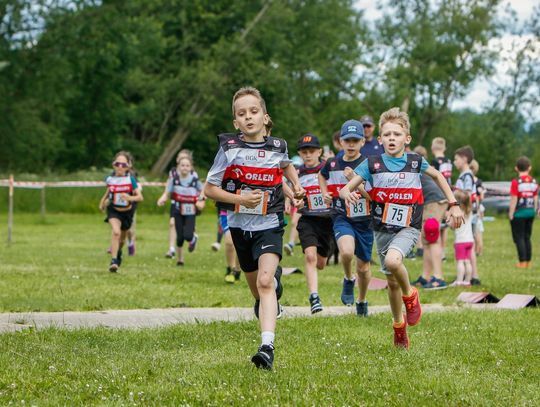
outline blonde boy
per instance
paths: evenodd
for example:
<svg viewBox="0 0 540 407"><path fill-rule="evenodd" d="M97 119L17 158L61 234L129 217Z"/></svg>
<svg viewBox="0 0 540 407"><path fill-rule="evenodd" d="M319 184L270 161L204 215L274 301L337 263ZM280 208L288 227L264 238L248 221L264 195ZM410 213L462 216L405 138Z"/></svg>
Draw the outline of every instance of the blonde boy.
<svg viewBox="0 0 540 407"><path fill-rule="evenodd" d="M457 227L463 222L463 215L453 194L446 180L441 173L428 164L426 160L417 154L404 152L412 140L408 115L397 108L392 108L381 115L379 123L380 133L379 140L383 145L385 152L382 156L371 156L356 168L354 177L340 192L340 197L350 204L356 203L360 197L356 191L363 182L369 182L372 188L369 192L371 199L372 226L375 233L375 240L383 271L388 278L388 295L393 316L394 346L408 348L409 342L406 329L407 325L415 325L419 323L422 312L417 289L410 285L407 271L403 263L403 259L415 245L419 237L422 223L423 199L420 174L424 173L433 178L448 200L450 208L447 220ZM406 307L406 315L402 315L402 301Z"/></svg>

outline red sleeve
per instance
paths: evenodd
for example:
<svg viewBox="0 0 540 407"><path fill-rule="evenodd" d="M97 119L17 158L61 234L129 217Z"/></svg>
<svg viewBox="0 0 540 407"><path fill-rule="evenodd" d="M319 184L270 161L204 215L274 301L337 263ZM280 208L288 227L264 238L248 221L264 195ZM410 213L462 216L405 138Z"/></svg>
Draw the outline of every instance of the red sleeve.
<svg viewBox="0 0 540 407"><path fill-rule="evenodd" d="M518 183L516 179L513 179L511 183L510 194L512 196L518 196Z"/></svg>

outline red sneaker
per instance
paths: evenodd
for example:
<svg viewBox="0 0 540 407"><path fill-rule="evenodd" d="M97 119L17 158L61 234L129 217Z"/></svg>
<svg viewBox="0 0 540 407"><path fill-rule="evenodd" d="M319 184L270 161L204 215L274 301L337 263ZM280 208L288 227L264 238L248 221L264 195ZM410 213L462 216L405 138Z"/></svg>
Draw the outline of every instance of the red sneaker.
<svg viewBox="0 0 540 407"><path fill-rule="evenodd" d="M407 335L407 320L405 314L404 316L404 320L400 326L396 325L395 321L393 325L394 333L394 345L397 347L407 349L409 348L409 339Z"/></svg>
<svg viewBox="0 0 540 407"><path fill-rule="evenodd" d="M402 298L406 308L406 316L407 324L411 326L418 324L421 318L422 312L421 306L419 301L419 297L417 288L412 287L412 294L409 296L402 296Z"/></svg>

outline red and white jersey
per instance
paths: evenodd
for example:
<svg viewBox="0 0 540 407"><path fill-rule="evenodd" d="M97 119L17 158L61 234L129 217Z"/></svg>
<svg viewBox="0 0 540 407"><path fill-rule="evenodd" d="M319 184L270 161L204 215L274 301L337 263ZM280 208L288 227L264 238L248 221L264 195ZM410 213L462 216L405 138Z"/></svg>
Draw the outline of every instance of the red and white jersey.
<svg viewBox="0 0 540 407"><path fill-rule="evenodd" d="M197 176L193 172L184 178L180 178L179 172L175 171L171 173L172 177L169 179L167 187L169 192L171 193L171 197L174 202L185 203L196 203L202 190L202 185Z"/></svg>
<svg viewBox="0 0 540 407"><path fill-rule="evenodd" d="M524 175L512 181L510 194L518 198L516 209L534 209L534 198L538 193L538 185L537 181L528 175Z"/></svg>
<svg viewBox="0 0 540 407"><path fill-rule="evenodd" d="M318 177L318 172L324 167L325 163L324 161L312 168L308 168L303 165L298 169L299 179L301 185L306 192L306 195L304 199L304 207L299 210L302 215L313 216L328 216L330 213L330 208L325 203L322 195Z"/></svg>
<svg viewBox="0 0 540 407"><path fill-rule="evenodd" d="M369 192L372 200L373 227L375 231L383 231L395 233L405 227L410 226L421 230L424 201L421 182L421 176L422 156L412 153L407 153L407 164L398 172L389 170L381 156L374 156L368 157L368 166L372 179L372 188ZM390 219L391 215L396 215L396 219Z"/></svg>
<svg viewBox="0 0 540 407"><path fill-rule="evenodd" d="M132 176L128 174L129 175L121 176L111 175L106 178L106 182L109 193L109 199L112 205L117 207L124 208L131 206L131 203L121 198L121 194L126 193L124 194L133 195L134 188Z"/></svg>

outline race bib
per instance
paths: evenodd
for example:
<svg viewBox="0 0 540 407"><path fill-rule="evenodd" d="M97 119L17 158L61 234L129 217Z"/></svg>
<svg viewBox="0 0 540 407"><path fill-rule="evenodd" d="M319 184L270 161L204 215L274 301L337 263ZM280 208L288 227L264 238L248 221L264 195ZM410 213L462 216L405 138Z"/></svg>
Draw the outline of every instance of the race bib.
<svg viewBox="0 0 540 407"><path fill-rule="evenodd" d="M124 199L122 198L120 193L114 193L113 196L113 204L114 206L123 207L128 207L130 203Z"/></svg>
<svg viewBox="0 0 540 407"><path fill-rule="evenodd" d="M369 208L369 204L366 199L362 198L355 204L351 204L347 203L346 205L347 215L350 218L354 218L364 216L368 216L370 212Z"/></svg>
<svg viewBox="0 0 540 407"><path fill-rule="evenodd" d="M181 215L196 215L196 211L195 204L191 203L182 203L181 206Z"/></svg>
<svg viewBox="0 0 540 407"><path fill-rule="evenodd" d="M307 196L307 200L308 208L311 210L320 210L327 209L328 207L324 201L323 195L321 194L313 194Z"/></svg>
<svg viewBox="0 0 540 407"><path fill-rule="evenodd" d="M412 214L412 207L406 205L402 205L391 203L387 203L384 210L382 220L383 223L394 226L409 227Z"/></svg>
<svg viewBox="0 0 540 407"><path fill-rule="evenodd" d="M248 208L244 206L237 204L235 206L235 213L251 214L262 215L267 215L268 196L268 192L263 192L262 199L256 207L252 208ZM237 190L237 194L242 195L246 195L252 191L248 189Z"/></svg>

